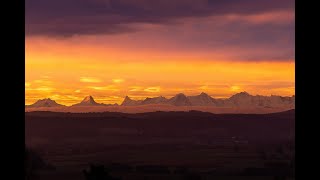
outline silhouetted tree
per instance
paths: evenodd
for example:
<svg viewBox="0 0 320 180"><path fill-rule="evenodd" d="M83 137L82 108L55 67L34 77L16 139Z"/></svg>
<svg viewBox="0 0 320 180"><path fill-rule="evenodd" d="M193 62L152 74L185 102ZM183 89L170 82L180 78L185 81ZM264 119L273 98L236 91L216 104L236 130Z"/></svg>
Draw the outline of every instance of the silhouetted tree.
<svg viewBox="0 0 320 180"><path fill-rule="evenodd" d="M29 149L25 148L25 179L28 180L33 180L38 178L36 172L37 170L46 168L48 166L38 154L33 151Z"/></svg>

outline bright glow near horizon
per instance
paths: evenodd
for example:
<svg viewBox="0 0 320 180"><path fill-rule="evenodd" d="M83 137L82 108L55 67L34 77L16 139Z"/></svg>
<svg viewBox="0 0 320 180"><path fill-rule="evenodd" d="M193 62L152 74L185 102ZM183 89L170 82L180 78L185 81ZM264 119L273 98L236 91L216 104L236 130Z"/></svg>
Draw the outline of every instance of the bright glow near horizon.
<svg viewBox="0 0 320 180"><path fill-rule="evenodd" d="M219 98L224 98L241 91L246 91L251 94L292 96L294 93L294 60L281 62L273 61L263 61L259 62L220 60L207 57L196 59L196 53L190 56L180 52L164 58L156 56L162 52L148 52L146 55L141 52L133 53L124 49L114 49L111 53L93 45L75 44L63 41L54 43L49 39L31 39L26 40L26 81L25 85L26 93L26 104L34 103L36 100L44 98L51 98L62 104L69 105L80 102L86 95L92 95L98 101L102 103L121 103L126 94L134 99L142 99L146 97L164 96L169 97L181 92L187 95L194 95L205 92L214 97ZM66 50L71 46L71 50ZM132 57L136 58L133 62Z"/></svg>

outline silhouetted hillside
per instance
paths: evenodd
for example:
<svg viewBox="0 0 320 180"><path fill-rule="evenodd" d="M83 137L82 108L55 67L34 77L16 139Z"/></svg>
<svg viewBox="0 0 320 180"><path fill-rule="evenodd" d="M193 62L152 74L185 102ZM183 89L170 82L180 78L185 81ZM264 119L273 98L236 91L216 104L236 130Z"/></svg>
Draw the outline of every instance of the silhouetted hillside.
<svg viewBox="0 0 320 180"><path fill-rule="evenodd" d="M56 173L44 174L45 179L78 179L83 177L82 170L87 169L89 163L96 163L103 164L108 170L110 176L125 179L189 179L219 179L219 176L227 176L240 175L249 180L253 178L248 177L267 177L271 180L275 176L284 177L292 176L294 165L295 110L285 111L286 112L267 114L214 114L197 111L183 112L156 112L131 114L111 112L97 113L71 113L49 112L25 112L26 141L27 145L35 149L54 165L58 167ZM88 178L93 177L89 174Z"/></svg>

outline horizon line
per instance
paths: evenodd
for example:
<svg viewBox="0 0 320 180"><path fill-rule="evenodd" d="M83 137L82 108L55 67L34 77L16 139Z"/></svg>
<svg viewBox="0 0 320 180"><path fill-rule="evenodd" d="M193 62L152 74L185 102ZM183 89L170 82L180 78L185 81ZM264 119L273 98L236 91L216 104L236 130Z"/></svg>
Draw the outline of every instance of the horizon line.
<svg viewBox="0 0 320 180"><path fill-rule="evenodd" d="M249 93L246 91L242 91L234 94L229 97L223 98L215 98L210 95L209 94L205 92L201 92L200 94L196 95L187 95L184 93L178 93L172 96L171 98L176 96L180 94L182 94L186 96L187 97L194 96L198 96L202 94L205 94L209 96L214 99L228 99L237 94L245 93L251 96L257 96L270 97L274 96L285 97L295 97L295 94L294 94L290 96L284 96L272 94L268 95L258 95L260 94L253 95ZM126 95L125 97L124 95L122 102L124 101L126 97L127 97L132 100L137 101L142 100L142 101L147 99L148 98L165 97L163 98L170 99L162 95L151 97L147 97L140 99L131 99L130 96ZM39 99L30 104L25 104L25 106L31 105L41 100L49 99L55 101L55 102L58 100L48 97L46 98ZM102 102L98 104L112 105L116 105L116 104L120 105L123 103L106 103ZM94 98L94 96L90 95L86 95L88 96L84 96L84 98L79 102L82 102L86 97L90 97ZM58 104L66 106L72 106L76 104L78 104L77 103L69 105L66 105L59 103Z"/></svg>

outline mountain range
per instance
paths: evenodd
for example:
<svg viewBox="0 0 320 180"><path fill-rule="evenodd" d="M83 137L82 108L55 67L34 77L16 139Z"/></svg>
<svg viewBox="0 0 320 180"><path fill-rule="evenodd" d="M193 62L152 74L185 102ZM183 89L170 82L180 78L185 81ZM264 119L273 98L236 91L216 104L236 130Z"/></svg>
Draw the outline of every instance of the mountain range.
<svg viewBox="0 0 320 180"><path fill-rule="evenodd" d="M34 108L35 107L62 107L66 105L59 104L55 101L49 98L44 98L46 99L42 99L37 101L33 104L29 105L26 105L26 107Z"/></svg>
<svg viewBox="0 0 320 180"><path fill-rule="evenodd" d="M266 108L279 107L290 107L294 108L295 104L295 96L290 97L274 96L275 95L269 96L263 96L259 95L253 96L246 92L241 92L234 95L229 98L225 99L218 99L214 98L203 92L201 94L194 96L187 96L182 93L180 93L169 99L161 96L152 98L147 98L144 100L132 100L127 95L121 105L124 106L132 106L150 104L167 104L177 106L203 106L226 107L262 107Z"/></svg>
<svg viewBox="0 0 320 180"><path fill-rule="evenodd" d="M134 100L127 96L126 96L120 106L131 106L163 104L167 105L180 106L202 106L225 107L241 107L252 108L256 107L271 108L282 107L295 108L295 96L287 97L271 95L272 96L265 96L257 95L253 96L246 92L242 92L235 94L229 98L223 99L219 98L214 98L203 92L201 94L193 96L186 96L184 93L180 93L168 99L162 96L150 98L148 97L143 100ZM92 96L87 96L79 103L72 105L73 106L118 106L118 104L109 104L97 103ZM26 105L26 107L55 107L64 106L64 105L59 104L49 98L40 100L31 105Z"/></svg>

